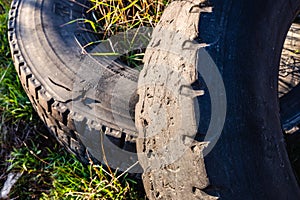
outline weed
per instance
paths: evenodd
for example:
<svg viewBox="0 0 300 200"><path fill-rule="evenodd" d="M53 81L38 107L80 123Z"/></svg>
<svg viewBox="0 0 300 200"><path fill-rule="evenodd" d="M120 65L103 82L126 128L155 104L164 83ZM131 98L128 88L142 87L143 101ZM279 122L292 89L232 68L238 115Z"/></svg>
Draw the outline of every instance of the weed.
<svg viewBox="0 0 300 200"><path fill-rule="evenodd" d="M0 47L0 67L6 66L7 64L11 62L10 56L10 52L8 44L7 33L6 35L7 29L7 25L8 15L7 15L9 8L9 0L4 0L0 1L0 42L1 40Z"/></svg>
<svg viewBox="0 0 300 200"><path fill-rule="evenodd" d="M0 69L0 107L2 115L2 119L5 119L5 121L11 120L13 117L15 122L16 119L31 120L33 116L33 109L31 104L26 94L22 88L20 81L16 73L12 62L8 62L10 63L5 67Z"/></svg>
<svg viewBox="0 0 300 200"><path fill-rule="evenodd" d="M143 26L151 27L155 27L159 21L164 9L170 2L170 0L131 0L127 1L121 0L105 0L101 1L95 0L90 0L92 5L88 12L92 14L93 21L89 21L95 32L101 33L104 39L113 35L119 32L125 32L138 27Z"/></svg>
<svg viewBox="0 0 300 200"><path fill-rule="evenodd" d="M19 172L21 171L23 175L16 186L15 191L19 191L22 187L22 198L18 192L12 194L12 198L17 197L23 199L37 197L44 199L138 199L138 193L133 191L130 181L132 181L125 176L117 180L115 174L111 174L105 171L102 166L95 165L91 162L89 165L85 165L78 161L75 156L69 154L57 146L51 147L41 147L30 139L29 144L24 143L23 147L19 149L14 149L11 155L11 164L9 170L13 170ZM22 184L26 181L26 187Z"/></svg>
<svg viewBox="0 0 300 200"><path fill-rule="evenodd" d="M171 0L131 0L127 1L121 0L105 0L101 1L97 0L90 0L91 7L87 12L88 17L74 20L68 23L80 22L78 23L83 23L90 27L91 31L98 34L100 41L105 40L110 37L122 32L126 32L143 27L155 27L159 21L164 10ZM96 56L119 56L119 60L124 63L129 67L136 69L140 71L142 68L142 60L144 56L145 49L135 49L132 51L119 55L118 52L100 53L93 54ZM135 41L131 41L134 43ZM94 42L91 43L95 44Z"/></svg>
<svg viewBox="0 0 300 200"><path fill-rule="evenodd" d="M32 107L22 87L18 77L16 73L12 62L8 43L7 34L7 27L8 15L7 15L9 7L8 5L8 1L0 2L0 6L4 12L0 16L0 37L1 41L0 46L0 110L2 115L2 119L6 121L10 120L14 117L14 121L18 119L24 119L28 120L32 119L32 115L33 111Z"/></svg>

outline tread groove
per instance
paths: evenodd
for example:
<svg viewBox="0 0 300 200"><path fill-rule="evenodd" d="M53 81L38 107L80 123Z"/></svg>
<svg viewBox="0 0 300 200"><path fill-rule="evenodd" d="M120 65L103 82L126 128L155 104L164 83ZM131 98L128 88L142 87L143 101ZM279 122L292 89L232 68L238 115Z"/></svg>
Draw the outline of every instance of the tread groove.
<svg viewBox="0 0 300 200"><path fill-rule="evenodd" d="M95 157L86 155L90 153L88 153L85 146L79 137L86 131L92 131L99 130L116 140L119 147L125 148L125 140L127 133L124 132L120 138L114 134L119 131L114 128L111 128L109 123L105 122L108 125L103 125L101 118L97 119L97 121L89 119L82 113L74 112L70 106L72 106L71 101L62 102L58 101L56 97L51 95L48 85L42 80L43 76L34 73L35 65L34 58L30 59L30 63L26 60L27 56L26 47L20 40L22 40L22 34L18 34L21 28L18 20L25 20L22 16L22 10L25 3L19 3L24 0L13 0L9 14L8 29L8 38L15 67L23 87L35 109L40 117L48 127L50 131L60 143L64 145L70 152L74 154L85 163L89 163L89 156L99 163ZM75 5L71 4L66 0L59 1L59 2L52 0L46 2L48 7L52 3L62 3L69 9L75 9L74 14L81 16L82 13L79 13ZM57 82L48 76L46 76L50 83L54 85L62 88L68 92L72 92L72 90L66 86ZM36 13L33 17L39 16L39 20L43 19ZM36 23L35 19L31 19L32 24ZM45 9L40 12L48 12ZM49 29L40 29L44 31ZM46 1L47 0L41 0L41 2ZM35 8L36 12L39 8ZM48 26L52 26L50 22ZM49 28L57 28L54 26ZM84 9L81 6L80 10ZM41 5L45 5L42 2ZM64 16L58 16L62 18ZM55 15L60 15L56 13Z"/></svg>

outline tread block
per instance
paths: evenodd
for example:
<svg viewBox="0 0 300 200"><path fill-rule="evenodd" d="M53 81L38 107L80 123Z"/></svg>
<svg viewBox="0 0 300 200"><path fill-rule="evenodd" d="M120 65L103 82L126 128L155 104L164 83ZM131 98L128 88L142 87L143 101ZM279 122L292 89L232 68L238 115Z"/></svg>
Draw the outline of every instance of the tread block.
<svg viewBox="0 0 300 200"><path fill-rule="evenodd" d="M32 94L35 99L38 99L38 90L41 89L41 85L40 82L39 82L33 77L32 77L28 79L28 89L31 94Z"/></svg>
<svg viewBox="0 0 300 200"><path fill-rule="evenodd" d="M22 84L23 82L24 87L28 88L28 79L32 77L32 73L30 69L30 68L25 65L21 66L20 67L20 77Z"/></svg>
<svg viewBox="0 0 300 200"><path fill-rule="evenodd" d="M56 119L61 122L65 125L67 125L68 114L70 113L70 112L67 107L62 104L63 103L55 102L56 103L52 104L51 108L52 112L52 116Z"/></svg>
<svg viewBox="0 0 300 200"><path fill-rule="evenodd" d="M38 94L37 98L40 105L44 108L46 112L51 113L51 106L54 102L54 99L43 89L39 90L38 90L37 94Z"/></svg>

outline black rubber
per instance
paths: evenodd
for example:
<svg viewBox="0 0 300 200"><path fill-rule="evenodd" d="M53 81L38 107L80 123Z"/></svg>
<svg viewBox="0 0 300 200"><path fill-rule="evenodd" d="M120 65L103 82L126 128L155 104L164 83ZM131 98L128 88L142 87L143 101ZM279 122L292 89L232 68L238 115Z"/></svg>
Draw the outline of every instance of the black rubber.
<svg viewBox="0 0 300 200"><path fill-rule="evenodd" d="M217 65L223 77L227 98L227 117L222 134L216 146L204 160L209 185L199 192L224 199L300 199L300 191L287 155L280 122L279 101L277 97L278 69L282 46L287 32L300 7L300 1L270 0L263 1L255 0L235 1L211 0L213 12L200 14L199 41L212 45L206 49ZM115 168L126 169L136 163L137 158L116 155L116 151L123 148L127 152L134 152L137 133L134 124L134 108L136 100L135 92L138 72L108 57L93 57L88 53L104 51L98 46L93 46L83 49L82 46L99 39L96 35L86 31L80 23L65 24L75 19L86 17L85 0L15 0L12 4L9 19L9 41L16 69L26 92L38 113L60 142L85 162L89 162L90 156ZM199 107L205 112L201 116L201 130L206 130L210 115L205 113L209 101L199 99ZM291 110L282 114L282 121L288 121L296 116ZM281 102L283 108L290 104ZM199 188L192 188L193 192L197 192ZM294 101L296 95L289 101ZM201 136L197 139L201 142Z"/></svg>
<svg viewBox="0 0 300 200"><path fill-rule="evenodd" d="M211 186L207 188L206 192L225 199L300 199L300 193L299 186L296 180L287 155L280 122L280 113L277 87L278 83L278 69L283 43L289 28L299 10L300 1L292 1L288 3L283 0L273 1L269 0L263 1L230 1L212 0L214 8L212 14L203 14L200 24L200 37L204 42L209 43L217 38L220 38L217 44L207 48L207 50L214 60L222 74L226 90L227 100L227 117L221 137L213 150L205 159L206 168Z"/></svg>
<svg viewBox="0 0 300 200"><path fill-rule="evenodd" d="M49 0L13 0L9 16L8 32L11 51L17 72L24 88L38 114L64 146L79 157L85 162L89 161L89 156L107 164L114 168L119 168L122 164L125 170L138 159L121 156L114 159L115 152L121 149L131 152L135 152L135 144L136 130L134 124L134 119L135 91L138 72L114 60L115 58L100 56L101 57L91 56L90 52L98 52L109 51L105 45L90 45L86 48L82 48L89 43L100 39L97 35L85 29L89 28L77 22L69 23L79 18L87 18L86 7L87 1Z"/></svg>
<svg viewBox="0 0 300 200"><path fill-rule="evenodd" d="M178 42L170 41L166 46L179 49L167 49L168 54L160 48L163 42L157 40L165 37L169 30L181 32L183 28L173 27L171 23L187 25L192 16L183 18L180 12L189 12L184 6L175 8L173 12L178 14L170 14L154 32L161 35L152 39L150 53L147 57L145 67L141 73L139 80L146 81L147 85L138 89L140 96L136 112L136 120L141 139L137 142L138 152L143 154L138 157L145 171L143 179L149 199L212 199L216 197L227 200L254 199L300 199L300 189L292 169L286 150L286 146L280 119L286 125L296 125L299 121L293 124L289 121L297 117L299 100L298 86L281 99L282 110L291 106L280 114L278 91L278 75L281 52L287 32L300 8L300 1L293 1L287 2L283 0L274 1L268 0L264 1L254 0L236 1L210 0L214 11L203 14L201 8L205 8L205 1L186 1L200 8L199 37L186 39L193 44L198 42L211 45L205 48L218 67L223 79L226 91L227 101L227 116L221 136L211 152L201 161L201 156L205 150L203 136L211 120L210 99L205 99L205 95L198 98L198 103L201 114L197 140L201 144L196 154L192 150L196 147L192 144L182 157L172 163L167 163L168 159L175 157L184 150L181 146L186 134L184 128L178 136L172 121L179 121L181 112L178 113L178 97L176 101L168 97L170 89L165 91L175 75L191 65L182 64L182 69L171 61L175 60L173 52L177 52L182 48L181 41L183 37L171 36ZM190 174L190 169L196 163L200 174L194 173ZM172 141L176 141L177 147L173 148L166 146ZM175 92L180 81L171 84ZM190 71L190 78L194 77L195 69ZM183 62L185 53L183 51L182 58L177 64ZM198 155L198 158L190 159L193 155ZM190 124L190 117L184 123ZM205 163L205 171L200 167ZM199 76L198 82L204 83ZM175 70L168 72L168 67ZM209 91L204 87L206 95ZM152 116L161 117L157 119ZM165 62L170 63L169 67Z"/></svg>

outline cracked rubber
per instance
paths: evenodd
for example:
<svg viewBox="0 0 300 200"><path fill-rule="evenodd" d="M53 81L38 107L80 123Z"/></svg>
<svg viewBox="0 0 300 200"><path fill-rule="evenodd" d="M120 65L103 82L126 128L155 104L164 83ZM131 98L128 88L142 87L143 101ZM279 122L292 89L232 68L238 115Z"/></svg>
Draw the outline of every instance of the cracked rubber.
<svg viewBox="0 0 300 200"><path fill-rule="evenodd" d="M36 111L56 137L69 151L76 154L82 161L87 163L92 158L99 161L103 161L104 151L108 161L115 156L111 146L131 152L135 152L135 139L137 135L133 120L132 114L135 103L133 94L131 105L124 104L124 98L135 91L138 72L111 59L94 57L89 54L90 51L98 52L98 47L89 46L86 50L81 47L92 41L99 40L97 36L84 30L80 23L68 23L75 19L87 17L86 8L87 1L49 0L13 0L9 16L8 33L11 52L16 70L26 92ZM117 168L123 164L126 170L125 160L112 159L108 164L113 168ZM120 79L125 79L128 84L124 85L117 84ZM103 138L109 143L103 142ZM136 158L130 162L136 162Z"/></svg>
<svg viewBox="0 0 300 200"><path fill-rule="evenodd" d="M136 124L139 134L137 142L138 159L144 171L142 178L149 199L223 199L228 200L251 199L300 199L300 190L288 158L282 133L277 86L278 80L278 68L282 47L288 28L298 12L300 7L300 1L294 1L287 5L285 0L273 1L231 1L213 0L209 3L202 1L175 1L166 9L158 26L155 28L144 58L145 65L139 76L138 87L139 100L136 107ZM227 101L227 116L221 135L217 143L209 154L204 156L205 147L209 145L209 141L204 142L203 137L208 128L210 120L211 99L205 99L209 91L204 87L195 87L204 89L205 93L193 90L196 80L202 82L196 70L194 61L198 61L195 52L204 48L214 61L222 76L226 91ZM211 13L207 7L211 3L213 8ZM200 119L198 114L197 107L201 112ZM195 126L200 121L199 127Z"/></svg>
<svg viewBox="0 0 300 200"><path fill-rule="evenodd" d="M211 12L211 7L205 7L199 8L198 5L203 1L173 1L164 12L160 21L153 31L152 38L147 48L144 58L144 67L140 74L138 86L139 101L136 106L136 125L139 131L139 138L137 141L137 150L139 154L139 160L144 170L143 179L145 189L150 200L159 199L218 199L207 194L202 190L209 186L209 182L206 172L203 156L203 149L208 145L204 142L189 142L189 138L194 138L197 131L197 125L195 97L203 94L203 91L194 91L191 86L198 78L196 67L197 52L201 47L208 46L205 44L198 44L196 40L198 36L198 27L200 14L204 12Z"/></svg>

